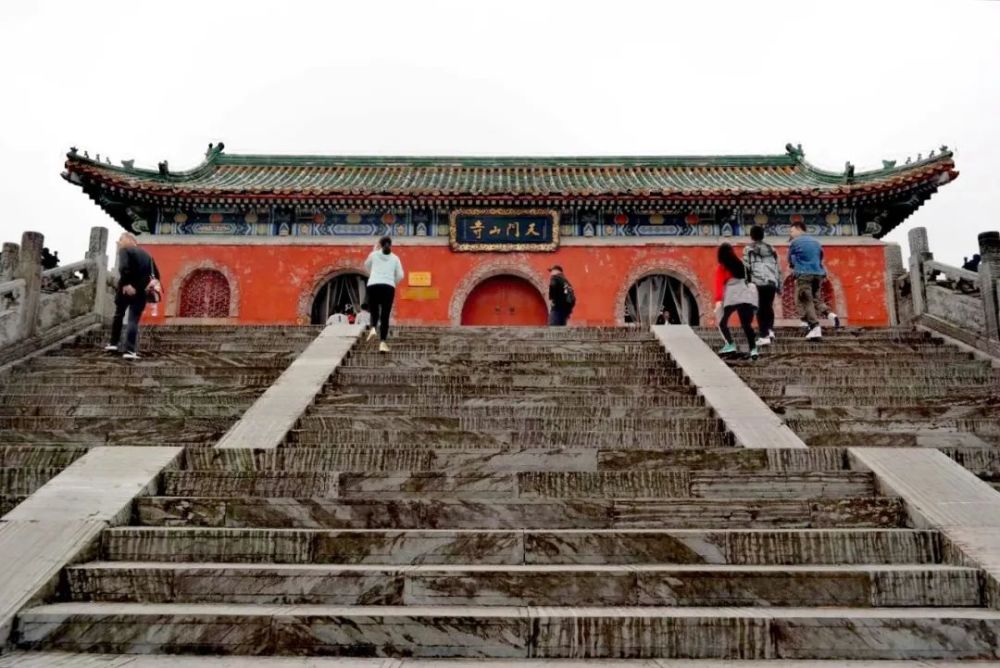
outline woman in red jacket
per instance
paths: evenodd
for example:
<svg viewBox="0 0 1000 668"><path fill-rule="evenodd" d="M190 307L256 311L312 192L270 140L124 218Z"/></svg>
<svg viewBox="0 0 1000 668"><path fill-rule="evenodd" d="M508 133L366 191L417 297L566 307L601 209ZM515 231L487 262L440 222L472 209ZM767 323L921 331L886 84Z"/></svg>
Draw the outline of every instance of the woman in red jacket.
<svg viewBox="0 0 1000 668"><path fill-rule="evenodd" d="M719 352L720 355L729 355L738 351L728 326L728 321L733 312L737 313L742 328L748 341L750 358L757 359L758 353L752 323L758 303L756 286L747 281L746 268L729 243L722 243L718 249L718 265L715 278L715 309L719 319L719 328L726 342Z"/></svg>

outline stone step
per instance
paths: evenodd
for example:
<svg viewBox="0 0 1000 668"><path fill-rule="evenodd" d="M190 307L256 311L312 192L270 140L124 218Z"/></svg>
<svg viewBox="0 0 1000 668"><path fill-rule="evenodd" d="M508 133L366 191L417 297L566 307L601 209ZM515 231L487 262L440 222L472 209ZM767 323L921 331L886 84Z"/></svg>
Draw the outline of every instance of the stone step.
<svg viewBox="0 0 1000 668"><path fill-rule="evenodd" d="M1000 481L1000 449L990 448L944 448L944 453L981 478L988 481Z"/></svg>
<svg viewBox="0 0 1000 668"><path fill-rule="evenodd" d="M253 402L245 401L238 405L213 405L209 404L181 405L166 403L155 405L126 406L88 405L71 405L53 406L49 405L33 406L10 406L0 405L0 418L31 417L57 418L64 417L95 417L112 419L185 417L190 415L194 417L219 417L237 420Z"/></svg>
<svg viewBox="0 0 1000 668"><path fill-rule="evenodd" d="M538 389L558 392L563 388L598 388L610 392L616 392L624 388L638 386L625 378L621 379L564 375L543 375L537 374L505 375L486 372L476 375L446 377L405 372L352 374L348 368L336 371L336 380L347 385L362 385L366 387L398 388L402 387L417 391L438 391L450 393L475 392L493 392L497 390L531 390ZM683 384L680 378L658 376L643 379L642 388L679 387Z"/></svg>
<svg viewBox="0 0 1000 668"><path fill-rule="evenodd" d="M660 348L651 348L647 351L630 354L593 351L576 353L555 353L547 355L541 361L537 355L510 351L498 352L487 349L472 354L464 353L453 353L447 350L425 353L393 349L390 356L365 348L352 350L347 359L347 365L370 366L394 366L427 365L431 366L452 365L469 365L473 366L494 365L538 365L544 360L544 366L610 365L631 364L638 366L673 366L672 362Z"/></svg>
<svg viewBox="0 0 1000 668"><path fill-rule="evenodd" d="M181 376L170 378L157 378L147 377L125 378L115 382L109 374L93 378L84 378L77 376L68 376L63 378L31 379L6 388L8 392L15 389L17 393L32 394L58 392L89 391L95 395L104 394L110 395L123 392L135 395L158 392L172 396L196 396L201 393L224 393L243 394L251 391L255 395L259 395L273 383L275 378L262 376L219 378L204 378L196 376Z"/></svg>
<svg viewBox="0 0 1000 668"><path fill-rule="evenodd" d="M624 408L704 406L704 400L696 394L693 388L649 388L643 393L627 388L617 388L614 394L609 394L597 388L561 388L554 392L533 391L529 397L522 392L488 390L461 392L420 392L413 388L353 387L338 385L328 389L315 400L314 407L341 406L432 407L465 407L469 406L505 408L518 408L528 406L543 406L577 408L585 401L588 407L609 407Z"/></svg>
<svg viewBox="0 0 1000 668"><path fill-rule="evenodd" d="M180 417L146 417L142 421L126 422L107 417L85 417L81 416L65 417L0 417L0 435L5 430L18 430L47 431L61 430L90 432L105 431L110 432L123 429L136 429L155 430L165 436L176 430L227 430L234 420L228 417L187 415Z"/></svg>
<svg viewBox="0 0 1000 668"><path fill-rule="evenodd" d="M848 468L846 450L834 448L817 448L808 450L721 448L693 448L666 450L618 449L512 448L502 449L422 448L407 447L400 449L332 446L324 448L295 447L262 450L205 448L189 449L186 454L188 466L192 469L207 471L364 471L368 472L405 471L463 472L576 470L581 471L661 470L682 469L688 470L729 471L815 472L844 470Z"/></svg>
<svg viewBox="0 0 1000 668"><path fill-rule="evenodd" d="M858 392L842 388L834 392L825 392L822 396L794 395L785 395L783 387L780 394L756 392L773 410L780 411L786 408L853 408L861 406L873 406L883 409L902 407L911 407L917 404L926 407L945 407L949 406L962 407L979 404L985 401L987 406L993 399L984 399L981 392L974 388L968 391L961 388L955 388L950 392L944 392L931 390L922 395L919 391L910 397L905 387L896 387L897 395L890 390Z"/></svg>
<svg viewBox="0 0 1000 668"><path fill-rule="evenodd" d="M535 403L526 398L521 404L505 404L470 401L467 405L452 405L437 407L430 404L422 406L383 406L375 413L370 405L346 404L337 405L321 404L311 407L307 414L309 418L379 418L383 424L390 419L395 425L398 418L425 419L466 419L479 417L485 413L506 415L534 419L580 419L582 414L591 420L624 419L700 419L705 420L713 418L713 410L703 406L656 406L650 407L608 406L582 406L578 404L549 405Z"/></svg>
<svg viewBox="0 0 1000 668"><path fill-rule="evenodd" d="M989 380L992 376L992 370L987 366L976 364L958 364L941 366L933 364L921 367L911 366L896 368L873 366L865 371L865 380L881 379L890 381L909 382L913 380L951 379L958 378L981 382ZM821 369L800 369L793 372L794 383L816 382L821 383L844 379L857 379L857 369L853 367L828 365ZM745 380L772 382L789 380L789 369L775 365L770 367L758 366L741 367L739 376Z"/></svg>
<svg viewBox="0 0 1000 668"><path fill-rule="evenodd" d="M72 381L105 380L110 375L122 380L153 379L163 382L174 380L184 381L190 378L212 379L216 378L236 382L252 381L256 378L263 379L272 379L278 376L283 368L262 368L229 366L207 367L199 369L187 369L173 365L155 366L141 366L123 362L116 362L117 367L104 368L100 365L89 365L76 369L41 369L23 373L11 379L12 383L39 383L63 381Z"/></svg>
<svg viewBox="0 0 1000 668"><path fill-rule="evenodd" d="M150 421L142 420L127 423L115 422L119 428L95 428L89 431L66 429L45 429L33 428L0 430L0 444L22 447L33 446L63 446L71 448L94 447L99 445L170 446L214 445L227 429L162 427L154 421L159 418Z"/></svg>
<svg viewBox="0 0 1000 668"><path fill-rule="evenodd" d="M290 445L318 446L323 445L343 445L397 448L402 446L417 447L488 447L495 448L507 446L528 447L568 447L583 448L606 447L655 448L724 447L733 445L733 436L720 432L694 431L660 431L610 432L602 430L580 431L576 430L559 432L545 431L495 430L484 432L449 430L356 430L348 429L323 432L293 429L289 431L286 442Z"/></svg>
<svg viewBox="0 0 1000 668"><path fill-rule="evenodd" d="M651 657L670 658L738 658L941 659L997 659L1000 642L1000 611L976 608L861 608L639 607L623 609L603 607L407 606L317 606L295 605L100 603L77 602L42 605L20 612L16 642L20 649L152 653L409 656L422 657L591 658Z"/></svg>
<svg viewBox="0 0 1000 668"><path fill-rule="evenodd" d="M868 406L824 406L790 407L781 410L780 414L787 419L810 420L828 420L851 419L874 420L880 419L921 421L929 419L959 419L988 418L1000 412L1000 405L951 405Z"/></svg>
<svg viewBox="0 0 1000 668"><path fill-rule="evenodd" d="M565 472L543 471L501 473L451 474L436 472L369 473L355 472L241 471L211 471L188 470L163 472L163 494L169 496L205 496L368 499L373 498L503 500L540 498L563 499L693 499L698 498L715 499L796 500L875 496L875 482L872 473L859 471L787 473L692 472L685 470L586 472L571 471Z"/></svg>
<svg viewBox="0 0 1000 668"><path fill-rule="evenodd" d="M59 446L18 446L2 443L0 447L0 466L5 467L40 468L64 468L86 453L88 449L82 448Z"/></svg>
<svg viewBox="0 0 1000 668"><path fill-rule="evenodd" d="M900 499L868 496L851 498L792 500L741 499L560 499L484 500L415 498L411 499L355 499L162 496L140 497L134 501L138 523L151 526L262 527L407 529L558 528L658 528L666 526L684 528L786 527L798 528L841 527L897 527L905 525L905 509Z"/></svg>
<svg viewBox="0 0 1000 668"><path fill-rule="evenodd" d="M684 375L680 370L662 365L646 367L618 365L598 366L594 365L578 366L563 365L514 366L495 367L478 365L439 367L387 366L381 367L349 365L337 369L337 377L347 383L395 384L407 382L454 384L482 383L487 386L499 383L515 383L524 378L565 378L575 382L594 379L613 381L618 384L682 384Z"/></svg>
<svg viewBox="0 0 1000 668"><path fill-rule="evenodd" d="M683 564L816 566L821 565L923 564L952 563L956 558L936 531L890 528L782 529L673 529L665 530L637 529L501 530L476 528L464 530L401 530L397 529L337 530L333 529L162 527L129 526L106 529L101 537L101 558L110 561L125 561L302 564L367 564L390 565L425 564L467 564L473 557L480 564L510 565L527 564Z"/></svg>
<svg viewBox="0 0 1000 668"><path fill-rule="evenodd" d="M720 418L690 417L602 417L589 415L585 407L581 407L581 414L575 417L534 417L494 412L485 409L477 414L457 417L441 416L387 416L372 412L359 416L317 416L311 414L298 420L297 429L315 434L353 430L380 430L390 423L394 431L416 431L431 432L435 431L488 433L512 430L519 432L553 432L606 430L620 432L658 431L665 433L694 432L700 431L722 433L726 426Z"/></svg>
<svg viewBox="0 0 1000 668"><path fill-rule="evenodd" d="M890 392L897 387L905 387L909 397L924 394L931 396L938 396L958 390L966 390L971 387L989 388L991 383L982 379L962 378L916 378L880 379L876 377L856 377L832 377L814 380L790 377L783 380L743 379L751 388L760 393L768 395L781 395L825 396L827 392L835 393L846 391L856 391L877 396L879 392L883 393Z"/></svg>
<svg viewBox="0 0 1000 668"><path fill-rule="evenodd" d="M984 605L979 569L942 565L780 566L632 565L413 565L395 568L375 565L248 564L128 562L92 562L65 569L71 601L157 603L194 603L427 606L742 606L766 608L775 606L816 607L968 607Z"/></svg>
<svg viewBox="0 0 1000 668"><path fill-rule="evenodd" d="M948 432L973 432L979 434L1000 435L1000 417L973 417L971 418L927 418L922 420L902 419L851 419L827 420L789 419L785 423L798 434L807 436L832 432L847 433L907 433L922 434Z"/></svg>
<svg viewBox="0 0 1000 668"><path fill-rule="evenodd" d="M0 467L0 490L4 495L26 496L31 494L63 470L63 467Z"/></svg>
<svg viewBox="0 0 1000 668"><path fill-rule="evenodd" d="M125 408L140 408L164 405L175 408L190 408L198 406L235 406L244 407L251 404L260 391L249 387L238 394L224 393L217 388L195 396L190 393L186 396L160 396L127 392L119 390L114 393L94 394L82 390L76 394L55 393L49 394L18 394L14 392L0 392L0 407L8 406L14 408L33 406L40 407L85 406Z"/></svg>
<svg viewBox="0 0 1000 668"><path fill-rule="evenodd" d="M1000 438L965 432L935 432L931 431L904 433L880 432L838 432L831 431L802 436L802 440L811 447L839 447L843 448L860 447L920 447L943 448L965 447L970 448L987 448L1000 445Z"/></svg>

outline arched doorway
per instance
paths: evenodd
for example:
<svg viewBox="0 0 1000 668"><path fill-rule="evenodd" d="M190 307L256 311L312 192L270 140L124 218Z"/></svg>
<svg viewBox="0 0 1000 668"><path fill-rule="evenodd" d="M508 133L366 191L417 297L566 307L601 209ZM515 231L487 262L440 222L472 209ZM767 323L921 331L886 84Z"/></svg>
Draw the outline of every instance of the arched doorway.
<svg viewBox="0 0 1000 668"><path fill-rule="evenodd" d="M230 316L231 292L229 282L225 275L219 271L212 269L199 269L190 273L184 280L180 290L178 315L182 317L201 318L225 318Z"/></svg>
<svg viewBox="0 0 1000 668"><path fill-rule="evenodd" d="M361 305L365 302L367 277L361 274L352 272L338 274L325 283L318 291L312 305L311 312L311 324L325 324L330 316L336 313L344 313L346 308L350 307L354 313L359 312Z"/></svg>
<svg viewBox="0 0 1000 668"><path fill-rule="evenodd" d="M498 275L484 280L473 289L464 303L461 318L461 325L484 326L542 326L547 323L548 309L545 300L535 287L528 280L512 275Z"/></svg>
<svg viewBox="0 0 1000 668"><path fill-rule="evenodd" d="M676 277L666 274L651 274L642 278L632 285L627 293L624 312L626 324L635 324L645 327L656 324L685 324L698 327L700 315L696 298L688 286ZM664 318L669 318L669 323L664 323Z"/></svg>

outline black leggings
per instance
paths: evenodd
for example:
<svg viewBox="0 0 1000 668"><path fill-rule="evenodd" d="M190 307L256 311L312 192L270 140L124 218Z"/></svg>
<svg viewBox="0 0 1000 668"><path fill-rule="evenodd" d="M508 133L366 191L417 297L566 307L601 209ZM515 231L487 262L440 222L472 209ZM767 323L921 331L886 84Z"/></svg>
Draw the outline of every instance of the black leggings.
<svg viewBox="0 0 1000 668"><path fill-rule="evenodd" d="M774 314L773 303L776 296L777 288L773 285L762 285L757 287L759 300L759 304L757 313L758 329L760 336L764 337L769 335L773 329L775 316Z"/></svg>
<svg viewBox="0 0 1000 668"><path fill-rule="evenodd" d="M390 315L394 299L395 290L393 286L382 284L376 284L367 287L366 294L370 309L372 327L378 329L381 341L386 341L388 336Z"/></svg>
<svg viewBox="0 0 1000 668"><path fill-rule="evenodd" d="M737 313L739 318L741 327L748 341L749 346L751 350L755 347L755 337L752 325L755 309L753 304L743 304L725 306L719 326L720 331L727 343L733 343L732 335L728 327L728 321L733 312Z"/></svg>

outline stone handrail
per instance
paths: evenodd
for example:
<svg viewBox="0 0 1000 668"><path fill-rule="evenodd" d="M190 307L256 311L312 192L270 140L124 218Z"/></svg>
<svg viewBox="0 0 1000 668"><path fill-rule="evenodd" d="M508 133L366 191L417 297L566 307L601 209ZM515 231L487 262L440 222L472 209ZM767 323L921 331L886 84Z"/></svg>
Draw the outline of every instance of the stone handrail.
<svg viewBox="0 0 1000 668"><path fill-rule="evenodd" d="M89 248L84 259L59 267L43 271L41 265L43 237L39 232L25 232L20 244L5 243L0 258L0 366L27 350L53 344L52 338L60 340L84 328L92 326L104 320L110 300L108 287L107 228L92 228Z"/></svg>
<svg viewBox="0 0 1000 668"><path fill-rule="evenodd" d="M25 282L22 278L0 283L0 314L17 305L21 300L25 286Z"/></svg>
<svg viewBox="0 0 1000 668"><path fill-rule="evenodd" d="M979 273L955 267L943 263L931 260L924 263L924 268L927 276L932 276L937 273L943 274L946 278L955 282L965 281L978 288L979 280Z"/></svg>
<svg viewBox="0 0 1000 668"><path fill-rule="evenodd" d="M42 271L42 290L49 293L61 291L82 283L94 280L93 271L96 267L96 262L90 258L47 270ZM81 279L77 274L83 274Z"/></svg>
<svg viewBox="0 0 1000 668"><path fill-rule="evenodd" d="M1000 232L984 232L979 235L980 266L977 273L935 261L931 253L925 228L915 228L909 232L910 251L908 285L913 307L913 318L916 323L933 330L960 340L989 354L1000 357ZM943 274L946 280L941 282L936 280L937 274Z"/></svg>

